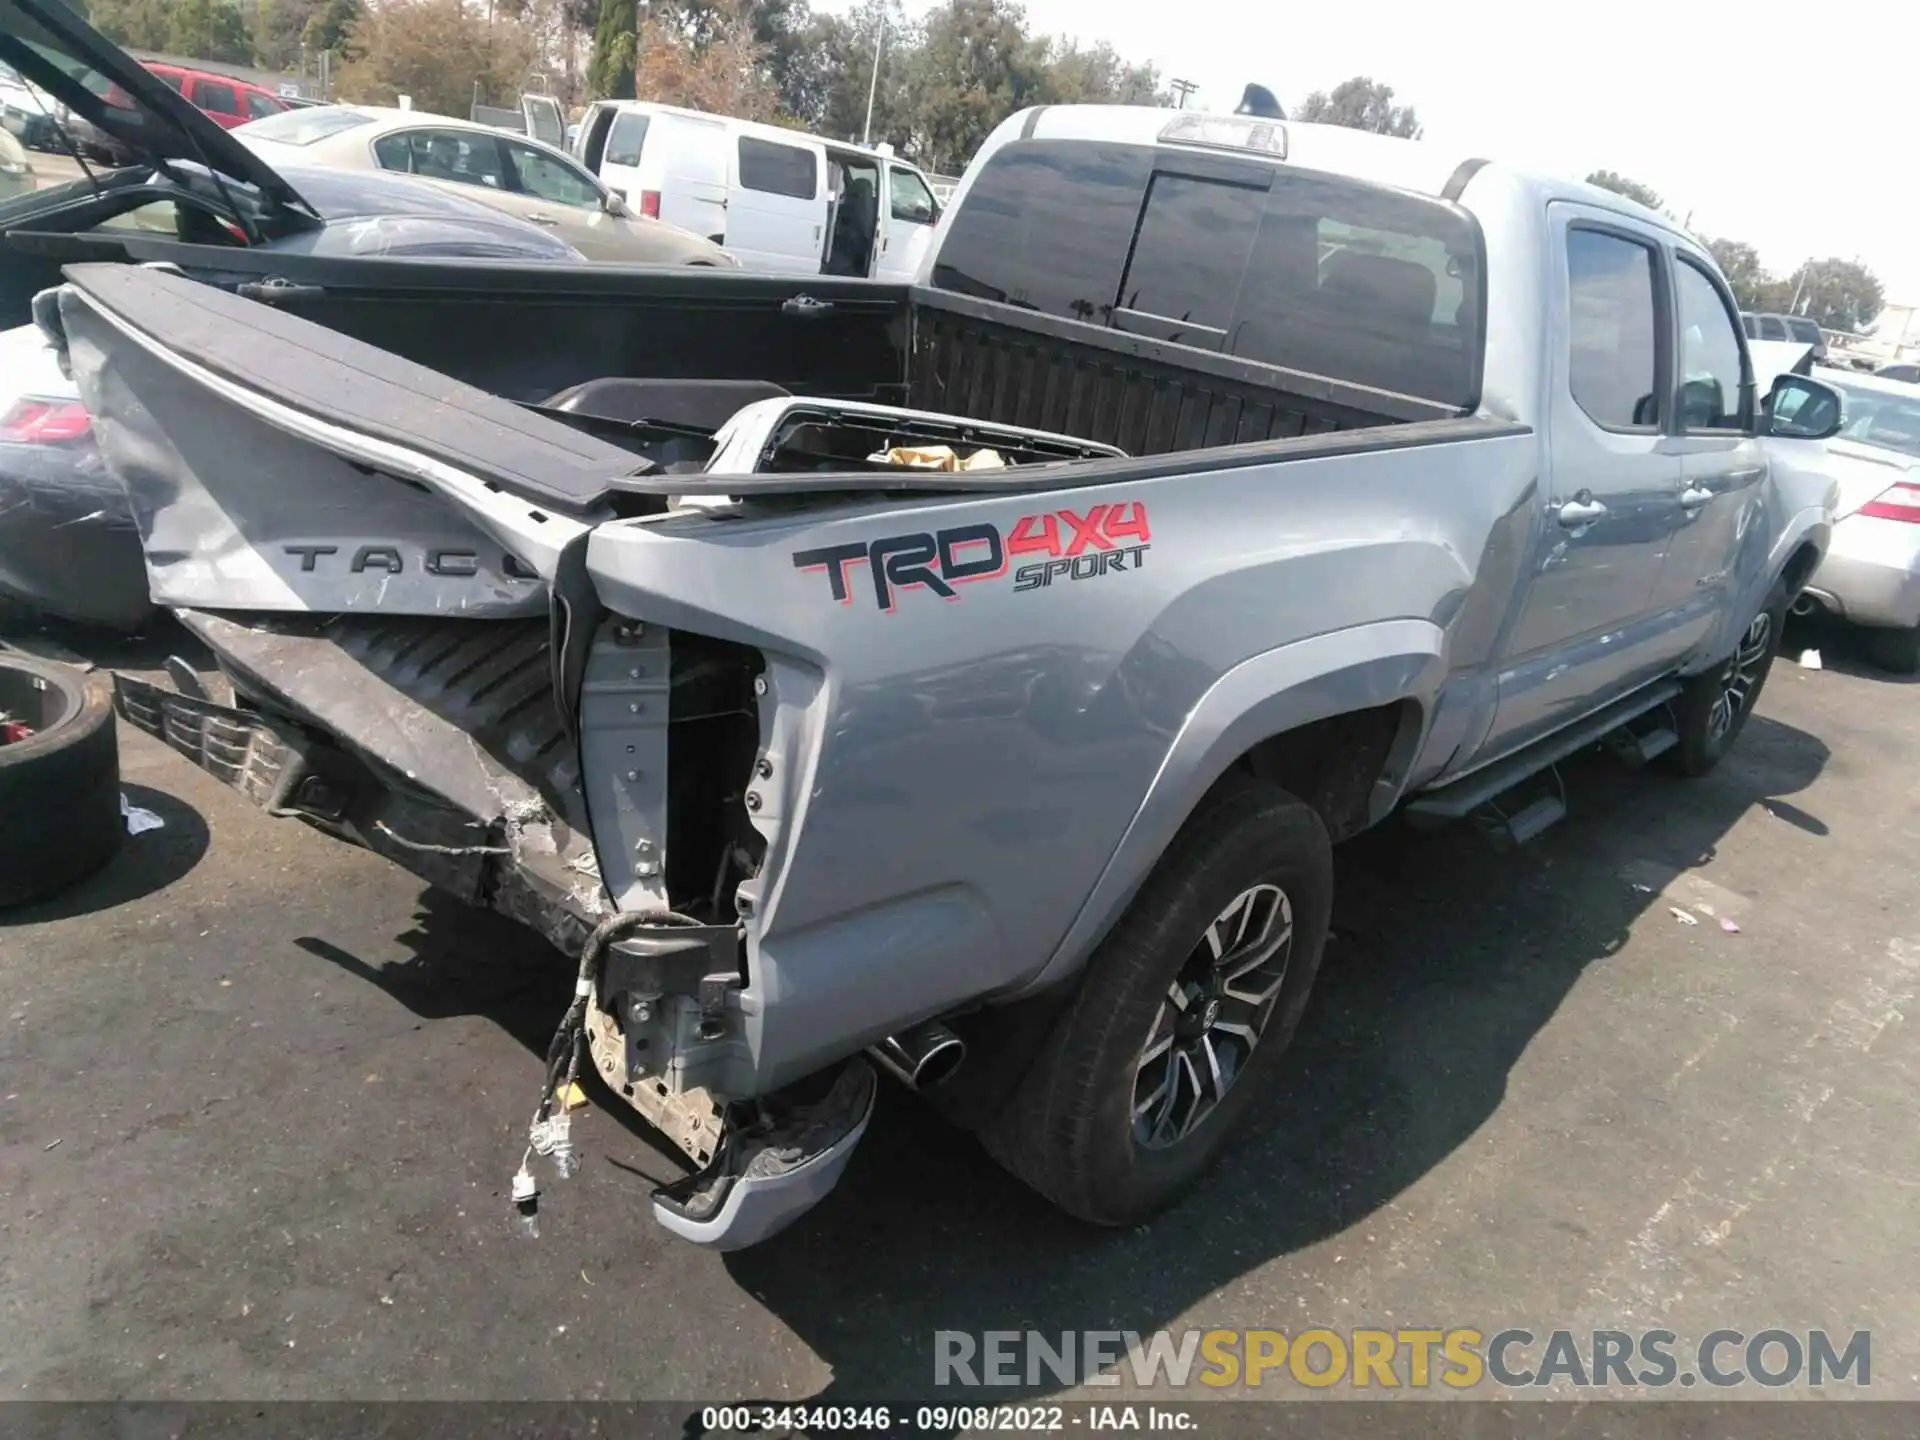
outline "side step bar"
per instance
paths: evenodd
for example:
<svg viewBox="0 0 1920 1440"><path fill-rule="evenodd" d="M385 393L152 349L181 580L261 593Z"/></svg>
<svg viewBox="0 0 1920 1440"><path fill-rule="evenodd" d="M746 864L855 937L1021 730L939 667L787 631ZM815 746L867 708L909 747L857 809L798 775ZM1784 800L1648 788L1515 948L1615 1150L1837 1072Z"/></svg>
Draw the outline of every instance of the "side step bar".
<svg viewBox="0 0 1920 1440"><path fill-rule="evenodd" d="M1568 728L1476 770L1444 786L1421 794L1405 807L1410 816L1440 820L1459 819L1522 782L1677 697L1682 687L1678 681L1666 680L1625 696ZM1678 737L1670 729L1649 733L1634 744L1644 760L1673 745ZM1530 830L1534 835L1560 816L1556 815Z"/></svg>

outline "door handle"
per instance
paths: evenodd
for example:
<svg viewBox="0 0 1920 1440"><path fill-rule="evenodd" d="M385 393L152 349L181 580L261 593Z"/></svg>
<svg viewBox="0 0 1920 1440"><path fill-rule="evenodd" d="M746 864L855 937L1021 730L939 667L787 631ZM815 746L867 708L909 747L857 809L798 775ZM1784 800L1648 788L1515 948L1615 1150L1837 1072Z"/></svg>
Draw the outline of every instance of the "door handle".
<svg viewBox="0 0 1920 1440"><path fill-rule="evenodd" d="M1711 489L1699 486L1691 486L1681 492L1679 500L1682 507L1688 509L1696 509L1706 504L1714 498L1715 492Z"/></svg>
<svg viewBox="0 0 1920 1440"><path fill-rule="evenodd" d="M550 226L558 224L558 217L539 212L529 212L525 218L534 223Z"/></svg>
<svg viewBox="0 0 1920 1440"><path fill-rule="evenodd" d="M1608 514L1608 506L1581 492L1585 498L1577 498L1563 504L1558 511L1558 521L1564 527L1570 529L1581 529Z"/></svg>
<svg viewBox="0 0 1920 1440"><path fill-rule="evenodd" d="M824 302L804 293L782 301L782 313L795 318L810 319L823 317L831 313L835 306L830 302Z"/></svg>

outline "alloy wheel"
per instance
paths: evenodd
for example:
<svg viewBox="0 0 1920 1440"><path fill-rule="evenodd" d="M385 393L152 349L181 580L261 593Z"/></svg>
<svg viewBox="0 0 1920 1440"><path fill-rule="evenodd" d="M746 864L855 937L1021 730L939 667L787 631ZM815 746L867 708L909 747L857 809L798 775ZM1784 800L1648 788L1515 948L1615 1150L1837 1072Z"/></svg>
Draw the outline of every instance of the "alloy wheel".
<svg viewBox="0 0 1920 1440"><path fill-rule="evenodd" d="M1189 1135L1220 1103L1247 1066L1275 1010L1292 954L1293 914L1290 899L1280 887L1264 882L1241 892L1220 913L1198 939L1158 1007L1137 1064L1132 1103L1132 1125L1135 1142L1148 1149L1167 1148Z"/></svg>
<svg viewBox="0 0 1920 1440"><path fill-rule="evenodd" d="M1768 611L1762 610L1751 623L1721 677L1721 686L1707 717L1708 736L1716 742L1726 735L1735 721L1751 703L1757 690L1773 636L1773 617Z"/></svg>

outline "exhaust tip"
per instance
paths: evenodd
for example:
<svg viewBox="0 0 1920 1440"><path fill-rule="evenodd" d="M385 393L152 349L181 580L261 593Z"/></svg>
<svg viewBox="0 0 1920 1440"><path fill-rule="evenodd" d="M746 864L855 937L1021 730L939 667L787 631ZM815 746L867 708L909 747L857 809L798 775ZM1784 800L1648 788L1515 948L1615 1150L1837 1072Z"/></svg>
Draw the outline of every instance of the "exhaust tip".
<svg viewBox="0 0 1920 1440"><path fill-rule="evenodd" d="M921 1090L937 1087L951 1078L964 1061L966 1050L964 1042L945 1026L937 1022L930 1022L880 1042L870 1053L892 1075L910 1088Z"/></svg>

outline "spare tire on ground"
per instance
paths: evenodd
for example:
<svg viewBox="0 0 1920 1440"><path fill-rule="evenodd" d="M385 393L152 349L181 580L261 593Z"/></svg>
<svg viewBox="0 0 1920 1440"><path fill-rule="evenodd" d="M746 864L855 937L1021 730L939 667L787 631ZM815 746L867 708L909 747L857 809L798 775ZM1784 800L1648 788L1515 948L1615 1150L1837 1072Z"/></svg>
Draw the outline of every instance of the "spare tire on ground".
<svg viewBox="0 0 1920 1440"><path fill-rule="evenodd" d="M116 852L126 831L121 813L116 729L109 696L75 669L12 654L0 654L0 907L24 905L56 893L98 871Z"/></svg>

